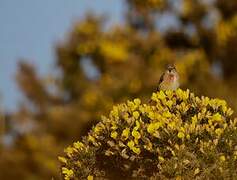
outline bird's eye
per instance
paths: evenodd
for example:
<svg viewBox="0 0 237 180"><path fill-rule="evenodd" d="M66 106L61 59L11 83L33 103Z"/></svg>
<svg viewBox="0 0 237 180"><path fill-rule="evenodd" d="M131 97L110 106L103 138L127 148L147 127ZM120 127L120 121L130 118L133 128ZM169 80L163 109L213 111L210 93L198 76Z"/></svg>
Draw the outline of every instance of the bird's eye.
<svg viewBox="0 0 237 180"><path fill-rule="evenodd" d="M167 70L170 72L171 72L171 69Z"/></svg>

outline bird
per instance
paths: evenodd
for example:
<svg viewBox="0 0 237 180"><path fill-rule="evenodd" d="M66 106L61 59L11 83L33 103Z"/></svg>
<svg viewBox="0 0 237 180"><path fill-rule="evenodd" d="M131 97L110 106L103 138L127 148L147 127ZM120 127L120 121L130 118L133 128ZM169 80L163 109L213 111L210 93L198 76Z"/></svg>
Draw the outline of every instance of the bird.
<svg viewBox="0 0 237 180"><path fill-rule="evenodd" d="M179 81L179 75L174 65L170 64L166 67L166 68L165 72L162 74L159 81L157 90L159 91L161 90L165 91L166 90L174 90L178 89L180 84Z"/></svg>

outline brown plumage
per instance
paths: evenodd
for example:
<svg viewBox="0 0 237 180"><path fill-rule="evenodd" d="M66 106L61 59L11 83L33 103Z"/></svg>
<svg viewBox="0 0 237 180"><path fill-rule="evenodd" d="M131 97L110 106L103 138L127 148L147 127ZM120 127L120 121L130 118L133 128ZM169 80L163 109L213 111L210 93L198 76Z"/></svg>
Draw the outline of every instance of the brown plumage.
<svg viewBox="0 0 237 180"><path fill-rule="evenodd" d="M176 90L179 86L179 76L175 67L176 66L170 65L168 65L165 71L161 76L158 84L158 90Z"/></svg>

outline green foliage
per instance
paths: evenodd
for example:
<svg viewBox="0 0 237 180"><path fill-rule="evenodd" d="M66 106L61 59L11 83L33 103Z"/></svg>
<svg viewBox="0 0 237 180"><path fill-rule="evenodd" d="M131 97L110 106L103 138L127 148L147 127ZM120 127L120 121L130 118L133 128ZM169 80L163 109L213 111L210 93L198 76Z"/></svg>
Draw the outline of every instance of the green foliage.
<svg viewBox="0 0 237 180"><path fill-rule="evenodd" d="M174 92L169 91L153 93L149 104L142 104L140 99L136 99L114 106L108 117L102 117L100 122L94 126L87 136L84 137L82 142L77 142L65 149L66 157L58 157L62 164L62 173L65 179L85 179L89 176L93 176L95 179L99 178L110 179L155 178L164 179L177 178L192 179L196 178L200 179L220 178L227 179L236 177L237 173L236 167L237 165L237 131L236 127L237 123L237 119L232 119L230 115L234 112L229 108L224 100L203 97L199 98L192 93L179 89Z"/></svg>

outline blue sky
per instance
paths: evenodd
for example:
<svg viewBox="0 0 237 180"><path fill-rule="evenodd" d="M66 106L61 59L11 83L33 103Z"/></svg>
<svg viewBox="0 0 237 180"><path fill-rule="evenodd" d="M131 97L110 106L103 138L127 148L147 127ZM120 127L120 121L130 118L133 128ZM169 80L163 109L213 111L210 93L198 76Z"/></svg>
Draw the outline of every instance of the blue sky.
<svg viewBox="0 0 237 180"><path fill-rule="evenodd" d="M0 88L1 100L0 104L2 104L5 110L13 110L17 107L17 102L21 99L21 95L14 81L17 62L20 59L26 59L31 63L35 64L40 73L50 72L54 67L54 47L57 42L64 39L66 35L71 29L73 22L78 21L78 19L82 19L88 10L89 10L97 14L101 14L106 13L110 15L110 23L122 23L123 0L62 0L0 0Z"/></svg>

